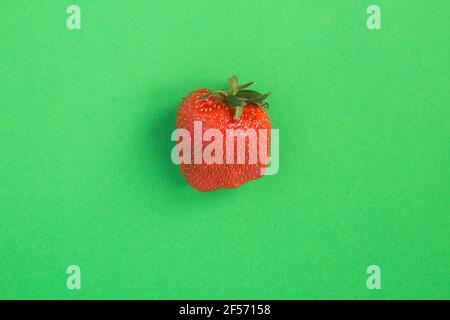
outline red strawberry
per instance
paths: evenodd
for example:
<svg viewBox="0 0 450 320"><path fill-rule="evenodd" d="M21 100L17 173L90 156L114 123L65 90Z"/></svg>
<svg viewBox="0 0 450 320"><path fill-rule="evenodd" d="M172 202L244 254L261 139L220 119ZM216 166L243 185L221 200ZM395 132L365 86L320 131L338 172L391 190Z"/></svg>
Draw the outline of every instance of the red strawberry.
<svg viewBox="0 0 450 320"><path fill-rule="evenodd" d="M180 154L181 161L180 168L187 182L196 189L203 192L226 188L235 188L251 180L261 178L268 163L257 156L257 163L250 161L251 151L249 139L245 139L245 164L239 164L237 160L237 139L227 148L226 139L227 129L241 130L236 136L248 134L252 131L257 133L258 156L261 152L260 148L265 148L264 154L269 156L270 152L271 121L265 109L269 107L265 100L270 93L264 94L246 89L254 83L249 83L239 86L237 78L233 76L229 81L230 89L226 90L214 91L207 89L201 89L193 91L184 98L177 112L176 123L177 129L187 129L191 137L191 154ZM223 162L208 164L204 161L200 164L194 162L194 122L201 122L202 128L202 135L209 129L218 129L223 136ZM267 140L261 140L260 129L265 129ZM201 145L203 150L212 142L204 140ZM231 152L233 156L233 163L227 160L226 154ZM211 153L221 159L220 154L215 151ZM192 163L183 163L190 157Z"/></svg>

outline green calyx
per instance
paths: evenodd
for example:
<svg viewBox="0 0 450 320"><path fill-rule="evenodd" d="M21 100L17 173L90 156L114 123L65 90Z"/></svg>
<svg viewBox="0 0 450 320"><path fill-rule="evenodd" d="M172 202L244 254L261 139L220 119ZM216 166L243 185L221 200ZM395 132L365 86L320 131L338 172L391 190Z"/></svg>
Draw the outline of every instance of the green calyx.
<svg viewBox="0 0 450 320"><path fill-rule="evenodd" d="M251 82L241 85L239 85L237 76L232 76L228 81L231 88L228 89L213 91L200 99L199 101L205 100L211 97L218 100L222 101L226 101L231 108L236 108L235 119L238 120L242 114L245 106L248 104L256 104L268 110L269 106L265 99L271 94L270 92L262 94L254 90L246 89L256 83Z"/></svg>

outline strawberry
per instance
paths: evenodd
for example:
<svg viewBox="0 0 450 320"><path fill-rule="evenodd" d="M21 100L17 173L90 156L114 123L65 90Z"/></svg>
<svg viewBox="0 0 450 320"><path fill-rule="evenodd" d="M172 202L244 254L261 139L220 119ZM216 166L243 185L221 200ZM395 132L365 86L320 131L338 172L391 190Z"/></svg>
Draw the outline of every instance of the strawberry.
<svg viewBox="0 0 450 320"><path fill-rule="evenodd" d="M225 90L213 91L209 89L199 89L191 92L184 98L177 111L176 124L177 129L186 129L194 139L191 145L190 152L183 152L180 156L180 169L186 180L192 187L202 192L212 191L223 188L236 188L249 181L262 177L267 166L270 149L271 122L267 112L268 105L265 100L271 93L261 94L247 88L255 83L248 83L239 86L237 77L233 76L229 80L230 88ZM218 129L214 132L223 134L222 144L219 139L217 143L223 148L222 154L216 150L210 154L216 157L214 163L208 163L195 161L195 123L201 124L201 138L210 129ZM263 149L266 160L258 159L255 163L250 160L252 156L256 156L248 137L253 131L257 133L257 146L260 156ZM237 160L239 135L245 138L245 160L243 164L241 152L241 163ZM231 143L227 144L227 131L234 128L236 134ZM202 138L201 145L202 151L217 138L206 141ZM265 129L267 139L261 140L261 129Z"/></svg>

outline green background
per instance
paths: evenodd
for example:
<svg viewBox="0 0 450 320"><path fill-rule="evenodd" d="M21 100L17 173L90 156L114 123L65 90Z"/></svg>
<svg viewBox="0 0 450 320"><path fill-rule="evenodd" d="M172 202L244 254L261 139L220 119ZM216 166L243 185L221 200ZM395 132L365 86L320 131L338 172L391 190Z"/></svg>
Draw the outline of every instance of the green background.
<svg viewBox="0 0 450 320"><path fill-rule="evenodd" d="M82 15L81 30L70 31L66 27L68 1L18 0L0 3L0 298L46 298L69 299L100 298L209 299L424 298L449 298L450 234L450 156L449 67L450 1L375 1L382 9L382 30L369 31L366 26L368 1L219 1L181 0L123 1L77 0ZM257 81L260 91L272 91L270 114L274 127L280 129L280 173L250 183L238 189L202 194L189 187L170 158L176 110L184 94L201 87L222 88L231 74L236 74L244 81ZM72 264L81 266L82 290L66 289L66 267ZM381 267L382 290L368 290L366 268L373 263Z"/></svg>

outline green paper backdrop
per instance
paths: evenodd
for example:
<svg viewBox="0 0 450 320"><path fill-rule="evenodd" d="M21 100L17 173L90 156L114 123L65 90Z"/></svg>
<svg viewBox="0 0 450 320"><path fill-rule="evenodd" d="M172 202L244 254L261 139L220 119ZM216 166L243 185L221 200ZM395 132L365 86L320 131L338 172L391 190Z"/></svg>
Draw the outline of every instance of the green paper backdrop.
<svg viewBox="0 0 450 320"><path fill-rule="evenodd" d="M39 299L139 298L158 299L378 299L449 298L450 286L450 212L449 1L376 0L381 9L382 30L368 30L366 24L368 1L336 1L266 0L252 1L154 0L150 1L76 0L81 9L81 30L66 29L67 8L72 2L43 0L1 1L0 10L0 298ZM275 128L280 128L280 172L236 189L203 194L190 188L170 159L176 108L188 91L203 87L222 88L231 74L236 74L244 81L257 81L260 91L272 91L270 115ZM81 290L66 289L66 267L73 264L81 267ZM366 268L373 263L381 268L382 290L368 290Z"/></svg>

